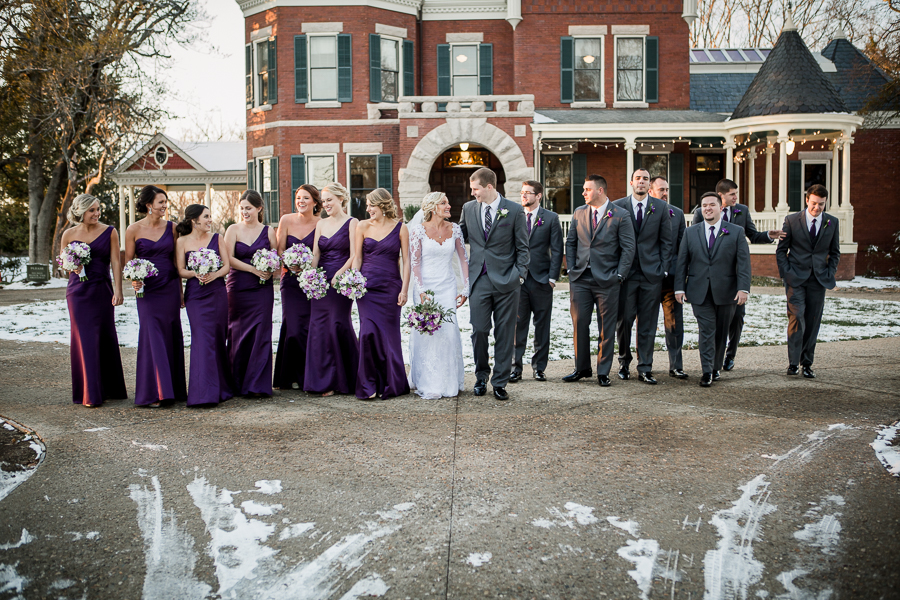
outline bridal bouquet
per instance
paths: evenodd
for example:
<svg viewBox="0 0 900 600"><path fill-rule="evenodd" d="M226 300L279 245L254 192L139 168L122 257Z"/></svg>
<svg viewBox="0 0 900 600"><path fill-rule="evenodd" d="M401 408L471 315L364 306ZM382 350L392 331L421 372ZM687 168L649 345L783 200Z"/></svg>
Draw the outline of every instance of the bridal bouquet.
<svg viewBox="0 0 900 600"><path fill-rule="evenodd" d="M91 261L90 252L90 247L86 244L82 242L70 242L62 251L59 257L57 257L57 262L61 268L67 271L73 271L80 267L86 266ZM83 269L79 277L80 281L84 281L88 279L87 275Z"/></svg>
<svg viewBox="0 0 900 600"><path fill-rule="evenodd" d="M307 269L298 275L299 287L306 293L308 299L320 299L326 296L328 286L327 278L324 270L320 267L315 269Z"/></svg>
<svg viewBox="0 0 900 600"><path fill-rule="evenodd" d="M357 300L366 294L366 279L359 270L352 269L347 270L338 277L336 289L339 293L353 300Z"/></svg>
<svg viewBox="0 0 900 600"><path fill-rule="evenodd" d="M217 252L208 248L201 248L188 254L187 268L196 273L199 277L219 270L222 266L222 262ZM204 285L203 281L200 281L200 285Z"/></svg>
<svg viewBox="0 0 900 600"><path fill-rule="evenodd" d="M307 269L311 265L313 258L313 253L308 247L303 244L294 244L285 250L282 255L282 260L285 266L292 273L291 269L299 267L303 270Z"/></svg>
<svg viewBox="0 0 900 600"><path fill-rule="evenodd" d="M439 330L444 322L452 322L452 318L455 313L453 309L446 309L434 300L434 292L427 289L425 300L407 309L405 314L406 324L421 334L432 335Z"/></svg>
<svg viewBox="0 0 900 600"><path fill-rule="evenodd" d="M264 248L261 248L256 251L251 260L251 265L260 271L267 272L273 272L280 267L281 262L279 258L276 250L268 250ZM260 284L265 284L266 280L261 278L260 280Z"/></svg>
<svg viewBox="0 0 900 600"><path fill-rule="evenodd" d="M142 282L148 278L156 276L159 274L158 270L152 262L145 259L135 258L126 263L123 270L123 276L129 280ZM136 297L143 298L143 287L140 291L136 292Z"/></svg>

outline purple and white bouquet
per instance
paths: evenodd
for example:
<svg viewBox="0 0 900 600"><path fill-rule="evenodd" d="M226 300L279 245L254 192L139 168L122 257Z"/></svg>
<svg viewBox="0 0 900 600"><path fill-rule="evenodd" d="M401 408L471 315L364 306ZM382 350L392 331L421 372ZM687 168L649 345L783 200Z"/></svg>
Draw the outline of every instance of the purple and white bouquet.
<svg viewBox="0 0 900 600"><path fill-rule="evenodd" d="M261 248L256 251L251 260L251 265L260 271L267 272L273 272L280 267L281 261L276 250L270 250L263 248ZM260 278L260 284L264 284L267 280Z"/></svg>
<svg viewBox="0 0 900 600"><path fill-rule="evenodd" d="M159 274L158 270L152 262L145 259L135 258L126 263L123 270L123 276L129 280L142 282L148 278L156 276ZM136 292L136 297L143 298L143 287L140 291Z"/></svg>
<svg viewBox="0 0 900 600"><path fill-rule="evenodd" d="M282 261L289 271L293 273L291 269L299 267L301 271L306 269L311 265L313 258L313 253L305 244L294 244L285 250L282 255Z"/></svg>
<svg viewBox="0 0 900 600"><path fill-rule="evenodd" d="M308 299L320 299L325 297L329 286L324 268L319 267L315 269L307 269L298 275L298 280L301 290L304 291Z"/></svg>
<svg viewBox="0 0 900 600"><path fill-rule="evenodd" d="M366 279L359 270L351 268L347 270L338 277L336 286L336 290L341 294L353 300L357 300L366 294Z"/></svg>
<svg viewBox="0 0 900 600"><path fill-rule="evenodd" d="M222 265L221 259L217 252L208 248L201 248L197 250L189 253L187 263L188 269L196 273L198 277L214 272L218 271ZM200 285L205 284L200 279Z"/></svg>
<svg viewBox="0 0 900 600"><path fill-rule="evenodd" d="M90 263L91 259L89 245L82 242L71 242L62 250L60 255L57 259L58 266L67 271L73 271L80 267L83 267ZM83 269L79 277L80 282L88 279L87 275Z"/></svg>
<svg viewBox="0 0 900 600"><path fill-rule="evenodd" d="M434 292L427 289L425 300L407 309L405 313L406 325L422 334L432 335L439 330L444 322L452 322L452 318L456 311L451 309L446 309L434 300Z"/></svg>

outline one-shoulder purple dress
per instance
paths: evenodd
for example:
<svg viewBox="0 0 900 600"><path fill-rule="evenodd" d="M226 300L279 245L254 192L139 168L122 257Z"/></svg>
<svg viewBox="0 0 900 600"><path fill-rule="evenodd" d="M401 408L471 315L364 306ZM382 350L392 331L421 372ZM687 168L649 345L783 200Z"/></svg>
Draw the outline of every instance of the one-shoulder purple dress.
<svg viewBox="0 0 900 600"><path fill-rule="evenodd" d="M300 289L297 277L289 269L283 269L280 286L282 299L282 322L274 367L273 386L282 389L290 389L296 383L301 390L304 385L304 373L306 362L306 353L311 306L306 294ZM287 236L286 248L297 244L302 244L312 249L315 233L313 229L302 241L291 235Z"/></svg>
<svg viewBox="0 0 900 600"><path fill-rule="evenodd" d="M224 278L218 278L207 284L201 285L197 278L189 278L186 283L184 295L186 310L190 321L191 333L190 367L187 406L212 405L233 397L233 386L230 363L227 346L228 322L228 298ZM220 253L219 246L220 234L214 234L206 247L210 250ZM185 252L186 265L191 252Z"/></svg>
<svg viewBox="0 0 900 600"><path fill-rule="evenodd" d="M369 238L364 239L362 248L363 256L360 271L366 279L366 294L357 301L360 321L359 344L359 358L356 389L356 396L364 400L375 394L384 399L408 394L410 389L402 354L400 323L401 306L397 303L402 286L398 263L401 246L400 233L401 223L397 223L393 231L380 241Z"/></svg>
<svg viewBox="0 0 900 600"><path fill-rule="evenodd" d="M271 395L273 391L272 384L272 321L274 298L273 278L269 278L263 285L255 274L232 268L227 278L228 302L228 343L236 393L241 395L258 394ZM268 236L268 227L264 226L258 238L249 246L239 241L235 243L234 256L249 265L256 251L262 248L271 249Z"/></svg>
<svg viewBox="0 0 900 600"><path fill-rule="evenodd" d="M73 403L98 406L108 399L126 399L127 395L115 323L114 308L112 304L113 290L110 273L110 241L113 227L109 226L89 245L91 252L91 261L82 269L89 279L81 282L78 274L70 274L66 295L71 324L70 351L72 374Z"/></svg>
<svg viewBox="0 0 900 600"><path fill-rule="evenodd" d="M304 390L313 393L325 393L330 391L346 394L355 393L358 362L358 342L351 318L352 300L340 294L330 286L331 279L350 257L349 218L331 238L319 235L319 266L325 270L329 285L326 296L318 300L312 300L306 358Z"/></svg>
<svg viewBox="0 0 900 600"><path fill-rule="evenodd" d="M174 223L167 223L164 234L155 242L145 238L136 240L135 257L151 261L157 267L158 275L144 280L143 297L137 299L139 322L139 333L136 374L135 405L144 406L167 400L186 401L186 391L183 335L180 316L181 302L181 280L174 261Z"/></svg>

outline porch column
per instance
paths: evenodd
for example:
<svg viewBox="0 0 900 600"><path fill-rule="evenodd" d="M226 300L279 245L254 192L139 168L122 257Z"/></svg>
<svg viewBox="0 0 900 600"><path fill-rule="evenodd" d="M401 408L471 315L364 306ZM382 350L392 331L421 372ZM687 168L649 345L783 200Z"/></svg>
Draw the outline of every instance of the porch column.
<svg viewBox="0 0 900 600"><path fill-rule="evenodd" d="M212 205L211 200L211 184L206 182L205 187L204 205L211 210Z"/></svg>
<svg viewBox="0 0 900 600"><path fill-rule="evenodd" d="M772 156L774 152L774 148L772 148L767 145L764 151L766 155L765 176L765 212L774 212L772 191L773 177Z"/></svg>
<svg viewBox="0 0 900 600"><path fill-rule="evenodd" d="M135 221L135 200L133 187L129 184L127 188L129 199L129 221L132 225Z"/></svg>
<svg viewBox="0 0 900 600"><path fill-rule="evenodd" d="M125 186L120 185L118 189L119 195L119 233L120 249L124 249L125 243L126 216L125 199Z"/></svg>
<svg viewBox="0 0 900 600"><path fill-rule="evenodd" d="M830 210L839 207L839 179L840 159L839 154L840 142L836 141L832 146L831 183L830 181L829 200L828 205Z"/></svg>
<svg viewBox="0 0 900 600"><path fill-rule="evenodd" d="M787 213L789 210L787 199L787 156L786 145L790 139L786 136L779 136L777 140L779 147L779 169L778 192L778 204L776 208L777 212L782 212Z"/></svg>
<svg viewBox="0 0 900 600"><path fill-rule="evenodd" d="M751 213L756 212L755 185L755 160L756 154L755 147L748 148L748 161L746 189L747 195L747 203Z"/></svg>
<svg viewBox="0 0 900 600"><path fill-rule="evenodd" d="M735 144L732 137L727 137L725 142L723 145L726 151L725 168L726 166L725 178L734 180L734 154Z"/></svg>
<svg viewBox="0 0 900 600"><path fill-rule="evenodd" d="M855 141L848 135L843 141L842 173L841 190L841 199L840 208L847 210L852 209L850 198L850 186L851 144Z"/></svg>
<svg viewBox="0 0 900 600"><path fill-rule="evenodd" d="M742 163L739 157L734 160L735 167L733 180L734 180L738 187L738 189L741 189L741 179Z"/></svg>
<svg viewBox="0 0 900 600"><path fill-rule="evenodd" d="M628 182L629 195L631 192L631 185L630 183L632 174L634 171L634 151L636 148L636 142L632 139L630 140L626 140L624 146L626 150L626 178Z"/></svg>

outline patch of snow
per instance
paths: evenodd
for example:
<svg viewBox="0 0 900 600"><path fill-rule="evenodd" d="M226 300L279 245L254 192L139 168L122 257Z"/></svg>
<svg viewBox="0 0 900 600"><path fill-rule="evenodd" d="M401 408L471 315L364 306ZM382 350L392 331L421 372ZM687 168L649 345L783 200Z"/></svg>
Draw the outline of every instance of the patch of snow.
<svg viewBox="0 0 900 600"><path fill-rule="evenodd" d="M391 510L375 512L383 519L388 520L396 520L403 517L402 513L410 510L415 507L415 503L411 502L394 505Z"/></svg>
<svg viewBox="0 0 900 600"><path fill-rule="evenodd" d="M5 471L0 468L0 502L14 490L14 489L26 481L35 472L35 468L18 471Z"/></svg>
<svg viewBox="0 0 900 600"><path fill-rule="evenodd" d="M627 540L626 545L616 550L619 556L635 565L635 569L628 571L629 575L635 580L641 593L642 600L648 600L649 595L653 580L654 570L659 552L659 545L656 540L640 539L638 540Z"/></svg>
<svg viewBox="0 0 900 600"><path fill-rule="evenodd" d="M87 533L85 537L89 540L91 540L98 539L100 536L100 532L95 531Z"/></svg>
<svg viewBox="0 0 900 600"><path fill-rule="evenodd" d="M298 523L284 528L279 534L278 539L281 541L297 537L313 529L315 524L311 522L309 523Z"/></svg>
<svg viewBox="0 0 900 600"><path fill-rule="evenodd" d="M585 506L573 502L569 502L564 505L564 508L568 511L567 515L575 519L580 525L588 525L598 522L598 518L592 514L594 508Z"/></svg>
<svg viewBox="0 0 900 600"><path fill-rule="evenodd" d="M832 554L839 541L839 534L841 530L841 526L836 517L841 515L841 512L834 515L825 515L817 522L806 524L802 530L794 532L794 537L799 540L803 541L812 546L821 548L823 553L828 554Z"/></svg>
<svg viewBox="0 0 900 600"><path fill-rule="evenodd" d="M73 580L69 579L62 579L54 582L50 585L50 589L56 590L60 590L67 589L77 583Z"/></svg>
<svg viewBox="0 0 900 600"><path fill-rule="evenodd" d="M534 519L531 524L535 526L549 529L555 526L553 522L547 519L543 518Z"/></svg>
<svg viewBox="0 0 900 600"><path fill-rule="evenodd" d="M7 592L12 592L17 594L16 599L21 598L25 588L30 580L23 576L18 574L17 569L19 563L17 562L11 565L0 564L0 593Z"/></svg>
<svg viewBox="0 0 900 600"><path fill-rule="evenodd" d="M624 521L615 516L608 516L607 521L612 525L627 532L634 537L638 537L640 527L637 522L629 520Z"/></svg>
<svg viewBox="0 0 900 600"><path fill-rule="evenodd" d="M900 288L900 280L893 278L873 278L857 276L853 279L848 281L836 281L836 288L844 288L851 289L856 288L887 289Z"/></svg>
<svg viewBox="0 0 900 600"><path fill-rule="evenodd" d="M108 430L110 429L107 427L98 427L96 428L92 428L84 430L84 432L98 432Z"/></svg>
<svg viewBox="0 0 900 600"><path fill-rule="evenodd" d="M18 548L28 543L29 543L35 539L27 530L23 528L21 536L18 542L5 544L0 544L0 550L8 550Z"/></svg>
<svg viewBox="0 0 900 600"><path fill-rule="evenodd" d="M284 508L282 504L268 505L260 504L251 500L241 502L241 507L246 514L257 516L267 516L272 515Z"/></svg>
<svg viewBox="0 0 900 600"><path fill-rule="evenodd" d="M810 573L803 569L793 569L793 570L780 573L776 578L785 587L786 593L775 596L776 600L829 600L833 597L833 592L830 588L817 592L812 591L799 588L794 582L795 579L803 577Z"/></svg>
<svg viewBox="0 0 900 600"><path fill-rule="evenodd" d="M377 573L373 573L365 578L356 582L347 593L342 596L339 600L356 600L362 597L380 597L385 595L389 588Z"/></svg>
<svg viewBox="0 0 900 600"><path fill-rule="evenodd" d="M280 480L260 480L255 482L255 486L258 488L256 492L269 495L273 495L282 492L282 485Z"/></svg>
<svg viewBox="0 0 900 600"><path fill-rule="evenodd" d="M136 441L132 440L132 445L140 448L149 450L154 451L162 451L168 449L166 445L142 444Z"/></svg>
<svg viewBox="0 0 900 600"><path fill-rule="evenodd" d="M20 290L43 289L55 289L66 288L68 285L68 279L64 279L52 277L49 281L41 283L32 283L21 280L8 284L2 284L2 289L9 290Z"/></svg>
<svg viewBox="0 0 900 600"><path fill-rule="evenodd" d="M471 553L466 560L466 563L471 565L475 567L479 567L489 562L492 557L492 553L488 552L482 553Z"/></svg>
<svg viewBox="0 0 900 600"><path fill-rule="evenodd" d="M762 457L771 459L775 461L772 466L774 468L787 459L798 460L802 462L808 461L816 451L822 447L826 441L834 436L839 434L839 432L853 429L853 427L843 424L835 424L829 426L827 430L819 430L807 435L807 440L782 455L762 455ZM834 433L827 433L827 431L833 431Z"/></svg>
<svg viewBox="0 0 900 600"><path fill-rule="evenodd" d="M16 428L14 427L10 424L4 421L3 420L3 425L5 429L12 431L16 431Z"/></svg>
<svg viewBox="0 0 900 600"><path fill-rule="evenodd" d="M869 445L874 449L876 456L889 473L896 477L900 477L900 421L890 426L883 427L878 433L875 440ZM2 498L2 491L0 491L0 498Z"/></svg>

